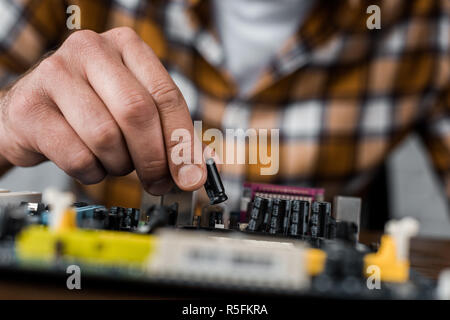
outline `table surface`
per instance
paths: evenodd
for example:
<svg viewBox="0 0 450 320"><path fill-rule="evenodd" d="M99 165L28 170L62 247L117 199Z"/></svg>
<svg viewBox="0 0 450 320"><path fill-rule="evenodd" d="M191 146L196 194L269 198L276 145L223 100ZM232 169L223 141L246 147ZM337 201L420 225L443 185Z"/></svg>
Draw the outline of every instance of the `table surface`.
<svg viewBox="0 0 450 320"><path fill-rule="evenodd" d="M99 286L70 291L66 289L65 282L57 281L44 282L40 281L34 281L28 278L22 279L15 277L12 279L0 277L0 299L162 299L176 299L180 297L170 292L151 292L148 290L138 290L122 289L115 286L111 286L107 288ZM417 271L428 278L437 279L440 271L446 268L450 268L450 240L435 239L427 238L415 238L411 240L410 254L411 266ZM361 234L360 241L366 244L375 243L379 241L380 233L370 233L366 232Z"/></svg>

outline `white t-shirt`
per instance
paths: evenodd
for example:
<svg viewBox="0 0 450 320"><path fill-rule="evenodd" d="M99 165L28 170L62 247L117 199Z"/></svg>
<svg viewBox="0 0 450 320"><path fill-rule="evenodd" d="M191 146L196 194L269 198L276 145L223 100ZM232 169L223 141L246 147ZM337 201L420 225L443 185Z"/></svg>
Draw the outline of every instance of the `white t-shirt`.
<svg viewBox="0 0 450 320"><path fill-rule="evenodd" d="M311 9L314 0L213 0L213 9L214 19L225 53L226 66L239 87L240 94L244 94L251 90L261 72L276 52L281 49L285 41L297 31Z"/></svg>

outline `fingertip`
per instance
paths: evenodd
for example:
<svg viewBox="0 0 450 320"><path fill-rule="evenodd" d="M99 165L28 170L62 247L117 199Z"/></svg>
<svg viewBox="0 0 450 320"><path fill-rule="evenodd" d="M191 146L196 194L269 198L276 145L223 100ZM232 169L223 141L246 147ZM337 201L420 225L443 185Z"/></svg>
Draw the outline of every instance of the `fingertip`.
<svg viewBox="0 0 450 320"><path fill-rule="evenodd" d="M204 165L200 167L196 165L190 164L189 165L185 165L181 167L178 171L178 186L182 189L188 191L192 191L198 189L205 184L206 180L206 169Z"/></svg>

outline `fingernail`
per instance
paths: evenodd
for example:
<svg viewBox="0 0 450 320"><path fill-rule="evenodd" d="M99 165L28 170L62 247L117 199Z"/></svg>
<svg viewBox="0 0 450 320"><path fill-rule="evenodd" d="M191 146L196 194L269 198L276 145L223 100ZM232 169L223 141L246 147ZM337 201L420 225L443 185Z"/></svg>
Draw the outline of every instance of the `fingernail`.
<svg viewBox="0 0 450 320"><path fill-rule="evenodd" d="M170 191L173 186L173 184L169 179L165 178L162 179L151 183L147 186L146 190L153 195L162 195Z"/></svg>
<svg viewBox="0 0 450 320"><path fill-rule="evenodd" d="M198 166L194 165L185 165L179 169L178 176L181 185L187 188L191 187L199 183L201 180L203 176L203 172Z"/></svg>

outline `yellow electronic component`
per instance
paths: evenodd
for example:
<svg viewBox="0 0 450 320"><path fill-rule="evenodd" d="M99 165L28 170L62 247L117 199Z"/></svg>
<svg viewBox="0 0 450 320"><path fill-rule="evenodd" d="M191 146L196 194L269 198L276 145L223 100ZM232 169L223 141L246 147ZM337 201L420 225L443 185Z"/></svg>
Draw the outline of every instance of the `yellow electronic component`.
<svg viewBox="0 0 450 320"><path fill-rule="evenodd" d="M388 235L383 235L381 239L381 244L379 249L377 253L368 254L364 257L365 271L367 277L371 275L366 273L369 266L374 265L380 267L380 272L381 280L387 282L395 282L400 283L408 281L409 277L409 269L410 265L408 260L401 261L397 257L397 251L396 244L392 236Z"/></svg>
<svg viewBox="0 0 450 320"><path fill-rule="evenodd" d="M323 251L319 249L309 249L306 256L307 260L307 270L309 275L314 276L318 275L323 272L325 266L327 254Z"/></svg>
<svg viewBox="0 0 450 320"><path fill-rule="evenodd" d="M63 232L73 230L77 228L76 217L76 213L75 209L71 208L67 208L64 212L62 216L61 222L57 230L59 232Z"/></svg>
<svg viewBox="0 0 450 320"><path fill-rule="evenodd" d="M49 262L59 255L68 260L76 260L84 263L108 265L133 265L137 267L142 266L146 263L149 257L153 253L156 243L156 239L154 236L98 230L87 230L77 229L65 232L51 232L48 228L41 226L31 226L23 231L17 238L16 247L16 252L19 258L25 260L45 261Z"/></svg>

